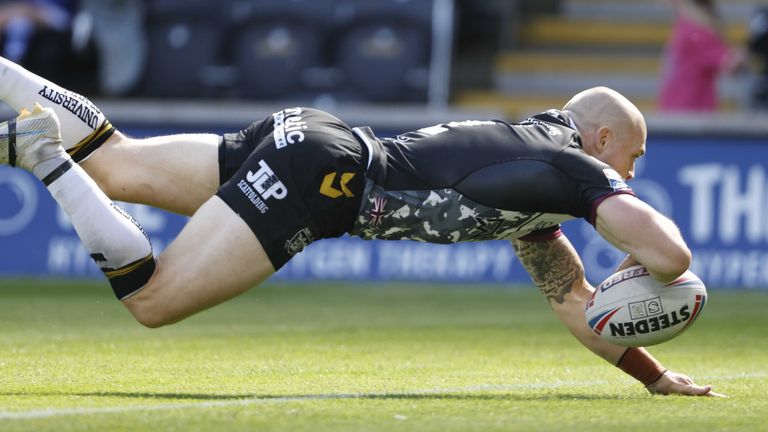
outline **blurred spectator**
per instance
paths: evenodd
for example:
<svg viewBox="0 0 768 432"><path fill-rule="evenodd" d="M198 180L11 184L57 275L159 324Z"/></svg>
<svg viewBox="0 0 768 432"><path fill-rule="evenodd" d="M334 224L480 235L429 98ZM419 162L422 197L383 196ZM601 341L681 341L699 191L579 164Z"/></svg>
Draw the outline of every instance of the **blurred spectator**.
<svg viewBox="0 0 768 432"><path fill-rule="evenodd" d="M717 77L723 73L735 73L744 66L746 57L744 51L730 48L723 37L723 24L717 12L717 8L714 0L669 0L675 8L676 16L671 35L666 47L663 66L659 99L659 111L715 111L718 105L717 88Z"/></svg>
<svg viewBox="0 0 768 432"><path fill-rule="evenodd" d="M70 34L72 17L77 5L75 0L46 0L4 1L0 0L0 54L13 61L24 65L31 70L57 80L62 78L67 56L70 50Z"/></svg>
<svg viewBox="0 0 768 432"><path fill-rule="evenodd" d="M145 13L145 4L143 0L81 0L83 15L92 31L92 37L98 53L98 63L99 89L102 94L113 96L130 94L135 91L144 73L147 54L147 44L144 25Z"/></svg>

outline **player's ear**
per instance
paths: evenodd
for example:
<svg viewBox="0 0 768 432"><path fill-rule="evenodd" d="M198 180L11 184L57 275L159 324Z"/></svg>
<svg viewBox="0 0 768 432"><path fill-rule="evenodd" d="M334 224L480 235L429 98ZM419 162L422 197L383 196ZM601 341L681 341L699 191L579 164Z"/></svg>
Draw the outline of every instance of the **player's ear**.
<svg viewBox="0 0 768 432"><path fill-rule="evenodd" d="M603 126L598 129L597 134L597 141L596 145L598 154L604 152L613 138L613 133L611 129L607 126Z"/></svg>

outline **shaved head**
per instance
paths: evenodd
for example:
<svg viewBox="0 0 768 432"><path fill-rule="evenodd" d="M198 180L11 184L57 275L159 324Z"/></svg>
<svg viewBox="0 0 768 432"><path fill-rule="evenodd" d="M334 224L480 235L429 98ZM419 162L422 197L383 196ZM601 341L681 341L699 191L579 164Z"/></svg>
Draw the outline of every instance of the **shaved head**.
<svg viewBox="0 0 768 432"><path fill-rule="evenodd" d="M571 116L580 134L584 151L610 165L624 176L629 178L633 176L634 160L645 153L645 143L647 135L647 129L643 115L636 106L621 94L607 87L596 87L577 93L562 109ZM627 166L625 159L634 156L631 166Z"/></svg>
<svg viewBox="0 0 768 432"><path fill-rule="evenodd" d="M618 133L627 132L641 132L644 138L647 132L645 122L642 114L636 106L621 94L607 87L595 87L576 94L565 106L563 110L571 113L577 126L591 129L606 126L610 127Z"/></svg>

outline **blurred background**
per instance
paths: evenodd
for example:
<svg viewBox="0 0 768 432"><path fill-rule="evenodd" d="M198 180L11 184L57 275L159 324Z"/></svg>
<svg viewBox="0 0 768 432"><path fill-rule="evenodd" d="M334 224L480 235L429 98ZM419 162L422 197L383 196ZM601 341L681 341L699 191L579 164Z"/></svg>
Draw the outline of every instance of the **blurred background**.
<svg viewBox="0 0 768 432"><path fill-rule="evenodd" d="M768 287L768 45L768 0L659 0L642 2L625 0L116 0L46 1L0 1L1 54L56 82L93 99L121 131L137 136L199 131L232 132L285 106L299 104L327 109L353 126L370 125L381 137L450 120L499 118L514 122L547 108L560 108L573 94L591 86L606 85L623 93L646 114L649 127L648 152L632 185L639 195L678 223L695 254L694 270L712 287L762 289ZM382 243L343 239L318 242L291 262L276 278L299 280L423 280L453 282L529 283L506 242L444 246L402 242ZM0 276L82 277L99 275L65 219L41 187L23 172L0 168ZM566 224L566 232L579 250L593 282L606 277L622 257L583 222ZM140 206L127 206L153 238L156 249L162 249L184 222L183 218Z"/></svg>
<svg viewBox="0 0 768 432"><path fill-rule="evenodd" d="M623 93L649 114L659 111L711 111L733 113L767 105L768 91L762 79L768 48L768 0L658 0L647 2L621 0L105 0L0 1L0 25L3 55L50 79L92 97L279 102L330 105L400 103L426 104L430 108L491 108L512 119L558 105L578 91L594 85L607 85ZM691 80L716 86L715 104L700 100L669 101L667 82L684 86Z"/></svg>

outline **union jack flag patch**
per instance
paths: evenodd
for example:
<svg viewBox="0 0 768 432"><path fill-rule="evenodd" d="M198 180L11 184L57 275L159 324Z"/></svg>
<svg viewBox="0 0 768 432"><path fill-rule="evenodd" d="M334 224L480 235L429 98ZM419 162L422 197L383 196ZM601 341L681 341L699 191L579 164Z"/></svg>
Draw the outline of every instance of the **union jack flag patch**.
<svg viewBox="0 0 768 432"><path fill-rule="evenodd" d="M373 207L370 211L370 224L374 226L380 225L386 213L385 209L387 202L387 198L376 196L378 197L374 197Z"/></svg>

